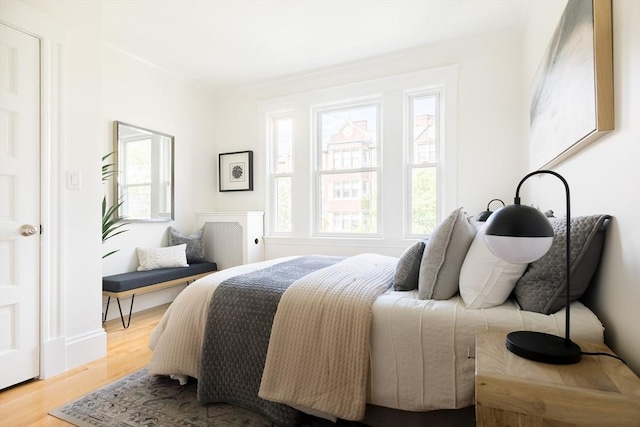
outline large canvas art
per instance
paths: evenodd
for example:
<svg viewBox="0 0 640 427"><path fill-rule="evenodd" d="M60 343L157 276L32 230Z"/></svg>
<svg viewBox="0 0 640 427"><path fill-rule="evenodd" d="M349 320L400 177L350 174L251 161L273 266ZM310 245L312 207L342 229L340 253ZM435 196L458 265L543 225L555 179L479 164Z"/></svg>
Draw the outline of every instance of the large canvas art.
<svg viewBox="0 0 640 427"><path fill-rule="evenodd" d="M569 0L534 78L530 114L531 165L534 169L550 167L557 164L613 128L613 93L612 60L611 0Z"/></svg>

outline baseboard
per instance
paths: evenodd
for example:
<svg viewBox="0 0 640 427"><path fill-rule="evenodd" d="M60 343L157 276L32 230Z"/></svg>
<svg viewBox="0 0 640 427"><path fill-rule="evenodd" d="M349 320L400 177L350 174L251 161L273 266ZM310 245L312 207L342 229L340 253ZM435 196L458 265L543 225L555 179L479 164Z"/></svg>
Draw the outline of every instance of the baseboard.
<svg viewBox="0 0 640 427"><path fill-rule="evenodd" d="M39 379L46 379L62 373L66 370L66 341L64 337L59 337L42 343L40 374Z"/></svg>
<svg viewBox="0 0 640 427"><path fill-rule="evenodd" d="M106 333L102 327L100 329L72 338L66 341L66 363L65 370L69 370L95 360L106 356L107 346Z"/></svg>

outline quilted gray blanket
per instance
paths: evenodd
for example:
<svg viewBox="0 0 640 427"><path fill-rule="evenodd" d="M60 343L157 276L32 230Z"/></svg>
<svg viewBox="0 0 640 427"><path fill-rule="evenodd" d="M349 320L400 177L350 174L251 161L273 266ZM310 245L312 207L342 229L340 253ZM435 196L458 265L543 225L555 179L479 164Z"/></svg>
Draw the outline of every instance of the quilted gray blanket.
<svg viewBox="0 0 640 427"><path fill-rule="evenodd" d="M299 412L289 406L261 399L258 394L267 353L273 320L282 294L296 280L316 270L335 264L343 257L309 256L294 259L254 272L233 277L221 283L214 293L209 306L204 336L203 349L198 380L198 400L202 402L225 402L247 407L263 414L279 425L288 426L297 424L299 420Z"/></svg>

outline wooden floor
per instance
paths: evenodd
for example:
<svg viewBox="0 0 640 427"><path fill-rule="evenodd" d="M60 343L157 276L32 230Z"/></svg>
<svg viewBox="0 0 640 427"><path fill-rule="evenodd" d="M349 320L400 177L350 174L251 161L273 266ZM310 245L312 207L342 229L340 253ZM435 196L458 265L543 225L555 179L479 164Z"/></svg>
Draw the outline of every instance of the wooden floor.
<svg viewBox="0 0 640 427"><path fill-rule="evenodd" d="M47 414L53 409L116 380L147 365L151 357L151 352L148 348L148 339L151 332L167 308L168 304L134 314L129 328L124 330L119 317L104 323L107 334L107 356L46 380L33 380L0 392L0 427L18 426L67 426L71 425Z"/></svg>

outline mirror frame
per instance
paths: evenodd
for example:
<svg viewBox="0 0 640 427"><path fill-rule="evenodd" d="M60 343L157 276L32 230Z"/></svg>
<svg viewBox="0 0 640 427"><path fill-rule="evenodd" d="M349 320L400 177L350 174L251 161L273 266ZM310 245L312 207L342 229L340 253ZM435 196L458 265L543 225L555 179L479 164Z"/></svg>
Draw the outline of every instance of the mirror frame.
<svg viewBox="0 0 640 427"><path fill-rule="evenodd" d="M171 182L170 199L170 215L165 217L135 218L124 216L126 222L167 222L175 220L175 177L174 173L175 169L175 136L145 128L120 121L114 121L113 130L114 152L114 162L117 171L115 180L114 191L114 200L121 200L121 193L120 174L124 169L120 162L120 137L119 139L120 126L124 126L163 137L169 138L171 146L170 149L170 178ZM118 214L123 216L122 206L118 208Z"/></svg>

